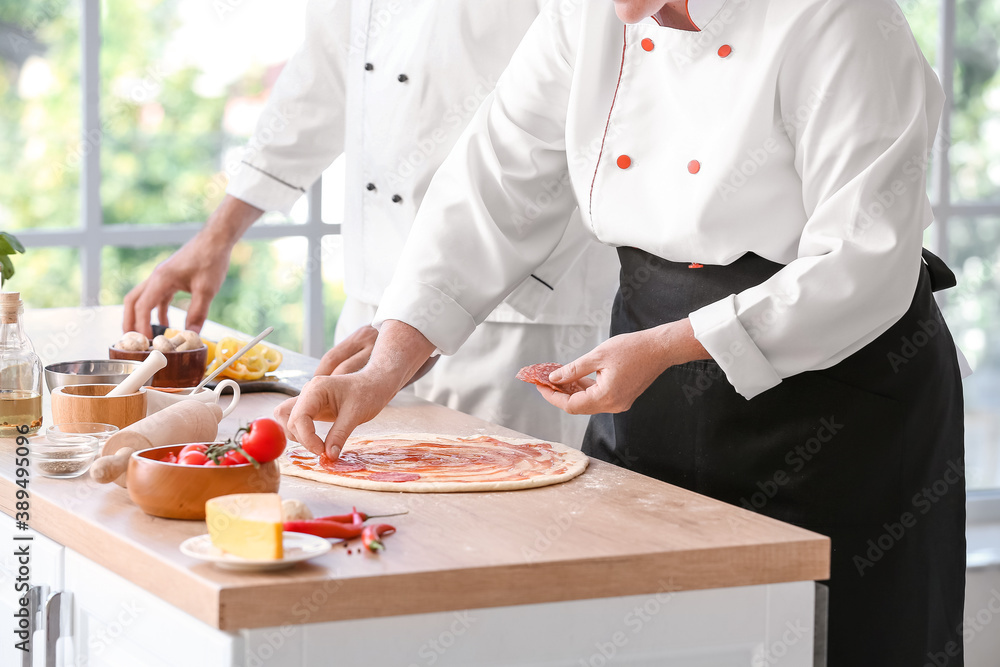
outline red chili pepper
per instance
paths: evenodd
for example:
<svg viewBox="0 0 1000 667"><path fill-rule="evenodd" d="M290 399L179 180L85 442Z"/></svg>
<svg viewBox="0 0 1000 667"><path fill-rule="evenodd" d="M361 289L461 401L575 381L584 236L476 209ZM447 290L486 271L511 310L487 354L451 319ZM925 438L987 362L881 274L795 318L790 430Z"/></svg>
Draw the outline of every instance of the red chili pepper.
<svg viewBox="0 0 1000 667"><path fill-rule="evenodd" d="M347 513L347 514L324 516L325 517L318 517L316 520L330 521L347 524L349 525L353 523L353 513ZM359 513L361 516L363 521L370 517L364 513Z"/></svg>
<svg viewBox="0 0 1000 667"><path fill-rule="evenodd" d="M392 534L396 530L393 526L386 524L374 524L363 527L362 538L364 546L371 552L377 552L385 548L380 538L384 535Z"/></svg>
<svg viewBox="0 0 1000 667"><path fill-rule="evenodd" d="M362 526L367 518L357 511L356 507L352 507L352 520L351 522L353 526Z"/></svg>
<svg viewBox="0 0 1000 667"><path fill-rule="evenodd" d="M355 538L362 534L363 526L319 519L312 520L290 521L283 524L284 531L310 534L325 538L335 538L350 539Z"/></svg>
<svg viewBox="0 0 1000 667"><path fill-rule="evenodd" d="M325 516L326 517L318 517L316 520L332 521L341 523L352 524L354 521L354 512L345 514ZM358 512L363 522L373 518L380 518L403 515L408 512L400 512L388 514L376 515L369 515L363 512Z"/></svg>

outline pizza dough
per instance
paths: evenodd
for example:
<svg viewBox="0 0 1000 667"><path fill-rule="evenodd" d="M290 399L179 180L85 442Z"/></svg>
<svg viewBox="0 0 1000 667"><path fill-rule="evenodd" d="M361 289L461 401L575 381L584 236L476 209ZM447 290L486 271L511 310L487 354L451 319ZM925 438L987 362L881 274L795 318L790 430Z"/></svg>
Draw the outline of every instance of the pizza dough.
<svg viewBox="0 0 1000 667"><path fill-rule="evenodd" d="M579 451L560 444L536 440L506 438L500 439L485 436L464 438L425 434L405 434L373 440L349 440L337 462L331 462L325 455L317 456L299 446L288 449L279 460L281 473L335 485L368 490L424 493L475 492L527 489L560 483L582 474L588 465L588 457Z"/></svg>
<svg viewBox="0 0 1000 667"><path fill-rule="evenodd" d="M549 375L557 369L563 366L560 364L551 362L549 363L542 363L522 368L516 375L516 379L533 384L546 387L555 391L567 394L572 394L580 391L584 391L585 387L577 381L557 385L549 380Z"/></svg>

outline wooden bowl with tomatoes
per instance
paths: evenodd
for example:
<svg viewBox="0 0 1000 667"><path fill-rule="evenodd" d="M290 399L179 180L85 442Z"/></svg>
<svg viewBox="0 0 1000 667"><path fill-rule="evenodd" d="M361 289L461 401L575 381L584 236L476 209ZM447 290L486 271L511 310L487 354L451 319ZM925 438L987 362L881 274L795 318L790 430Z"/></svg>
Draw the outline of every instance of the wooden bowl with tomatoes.
<svg viewBox="0 0 1000 667"><path fill-rule="evenodd" d="M205 502L219 496L240 493L276 493L280 484L280 471L276 460L285 448L285 436L279 425L271 419L259 419L239 431L233 441L162 446L135 452L129 457L127 472L127 488L130 498L146 513L157 517L191 520L205 520Z"/></svg>

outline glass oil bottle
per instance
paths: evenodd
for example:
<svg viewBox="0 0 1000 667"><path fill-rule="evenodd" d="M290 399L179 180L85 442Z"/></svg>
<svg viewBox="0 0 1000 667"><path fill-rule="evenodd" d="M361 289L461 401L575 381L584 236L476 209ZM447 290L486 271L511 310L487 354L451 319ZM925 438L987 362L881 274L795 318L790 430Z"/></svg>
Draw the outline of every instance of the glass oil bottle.
<svg viewBox="0 0 1000 667"><path fill-rule="evenodd" d="M37 432L42 424L42 365L23 329L23 305L18 292L0 292L0 438L12 438Z"/></svg>

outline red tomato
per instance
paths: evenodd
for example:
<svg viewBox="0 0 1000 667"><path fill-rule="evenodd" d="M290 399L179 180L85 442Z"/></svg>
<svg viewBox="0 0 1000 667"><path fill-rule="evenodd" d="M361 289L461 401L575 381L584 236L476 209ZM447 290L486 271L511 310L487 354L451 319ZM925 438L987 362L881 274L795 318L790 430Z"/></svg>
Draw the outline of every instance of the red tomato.
<svg viewBox="0 0 1000 667"><path fill-rule="evenodd" d="M207 445L203 444L190 444L183 446L178 455L179 457L189 452L194 451L198 452L203 453L207 450Z"/></svg>
<svg viewBox="0 0 1000 667"><path fill-rule="evenodd" d="M221 457L220 462L223 465L239 465L246 464L249 462L239 451L231 450Z"/></svg>
<svg viewBox="0 0 1000 667"><path fill-rule="evenodd" d="M178 463L185 465L194 465L198 466L205 465L211 460L201 451L192 450L181 454L178 459Z"/></svg>
<svg viewBox="0 0 1000 667"><path fill-rule="evenodd" d="M213 460L209 459L206 459L206 462L202 465L205 467L218 467L225 464L220 463L216 464Z"/></svg>
<svg viewBox="0 0 1000 667"><path fill-rule="evenodd" d="M171 452L161 459L162 462L173 463L178 463L178 457L175 453Z"/></svg>
<svg viewBox="0 0 1000 667"><path fill-rule="evenodd" d="M277 422L269 418L260 418L251 422L240 442L243 449L250 456L260 463L265 463L276 459L284 451L286 440L284 432Z"/></svg>

